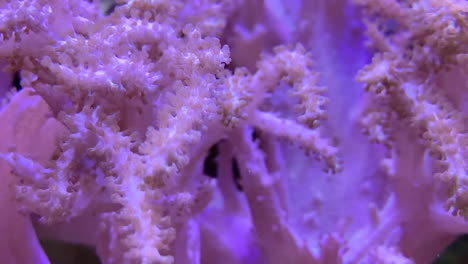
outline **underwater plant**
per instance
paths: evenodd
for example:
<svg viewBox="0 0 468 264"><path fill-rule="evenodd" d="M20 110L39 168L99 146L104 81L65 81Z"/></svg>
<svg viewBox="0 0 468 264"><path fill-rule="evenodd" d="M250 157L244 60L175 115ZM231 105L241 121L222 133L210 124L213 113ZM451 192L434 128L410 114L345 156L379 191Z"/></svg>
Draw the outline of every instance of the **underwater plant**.
<svg viewBox="0 0 468 264"><path fill-rule="evenodd" d="M428 263L458 236L468 231L468 84L468 2L453 0L122 0L114 2L74 0L5 0L0 3L0 97L4 100L0 112L0 207L3 215L0 221L0 263L49 263L37 237L92 245L103 263L185 264L286 263L337 264L370 263Z"/></svg>

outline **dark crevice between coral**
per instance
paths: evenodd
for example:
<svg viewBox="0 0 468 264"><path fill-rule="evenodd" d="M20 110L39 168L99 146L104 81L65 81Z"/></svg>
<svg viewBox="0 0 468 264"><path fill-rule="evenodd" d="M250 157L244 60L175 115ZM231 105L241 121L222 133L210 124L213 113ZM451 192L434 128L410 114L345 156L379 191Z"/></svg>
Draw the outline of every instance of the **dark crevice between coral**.
<svg viewBox="0 0 468 264"><path fill-rule="evenodd" d="M51 264L58 264L62 263L73 264L79 264L83 263L92 264L99 264L101 263L93 247L77 244L69 243L61 241L53 240L40 240L41 245L50 261Z"/></svg>
<svg viewBox="0 0 468 264"><path fill-rule="evenodd" d="M218 177L217 172L218 169L217 158L219 154L219 143L215 144L209 149L207 157L205 159L203 167L203 173L209 177L212 178L216 178Z"/></svg>
<svg viewBox="0 0 468 264"><path fill-rule="evenodd" d="M16 89L18 91L22 90L24 88L21 85L21 75L20 71L16 71L14 74L12 84Z"/></svg>
<svg viewBox="0 0 468 264"><path fill-rule="evenodd" d="M237 160L234 157L232 160L232 173L234 182L237 190L243 192L243 187L241 184L241 176Z"/></svg>
<svg viewBox="0 0 468 264"><path fill-rule="evenodd" d="M98 3L100 4L101 13L106 16L107 16L113 13L118 4L117 4L115 0L102 0Z"/></svg>
<svg viewBox="0 0 468 264"><path fill-rule="evenodd" d="M437 258L431 264L455 264L468 263L468 235L462 235L455 241L449 246L445 249L443 253L439 254Z"/></svg>
<svg viewBox="0 0 468 264"><path fill-rule="evenodd" d="M261 131L257 129L254 128L252 132L252 140L255 141L259 139L261 135Z"/></svg>

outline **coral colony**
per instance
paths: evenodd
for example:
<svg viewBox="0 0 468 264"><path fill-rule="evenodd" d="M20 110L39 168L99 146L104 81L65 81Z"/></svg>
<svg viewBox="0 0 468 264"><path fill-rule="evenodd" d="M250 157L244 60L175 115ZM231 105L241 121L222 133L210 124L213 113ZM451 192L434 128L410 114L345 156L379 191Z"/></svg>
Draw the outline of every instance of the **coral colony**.
<svg viewBox="0 0 468 264"><path fill-rule="evenodd" d="M468 1L458 0L121 0L110 6L92 0L2 0L0 4L0 61L1 65L0 156L0 263L41 264L49 262L38 241L44 238L94 246L102 263L193 264L391 264L429 263L459 235L468 232Z"/></svg>

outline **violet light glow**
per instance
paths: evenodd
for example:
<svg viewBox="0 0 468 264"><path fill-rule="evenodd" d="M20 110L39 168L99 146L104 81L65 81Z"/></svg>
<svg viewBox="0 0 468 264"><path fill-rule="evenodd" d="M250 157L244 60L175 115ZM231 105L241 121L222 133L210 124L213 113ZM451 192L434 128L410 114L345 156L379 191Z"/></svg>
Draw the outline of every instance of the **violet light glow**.
<svg viewBox="0 0 468 264"><path fill-rule="evenodd" d="M95 247L102 263L185 264L286 264L391 264L428 263L460 234L468 232L468 83L468 2L459 0L121 0L116 2L73 0L3 0L0 4L0 98L4 98L0 113L0 235L0 263L50 263L38 242L38 237L86 244ZM14 74L21 76L21 92L12 87ZM208 155L212 166L212 178L206 176Z"/></svg>

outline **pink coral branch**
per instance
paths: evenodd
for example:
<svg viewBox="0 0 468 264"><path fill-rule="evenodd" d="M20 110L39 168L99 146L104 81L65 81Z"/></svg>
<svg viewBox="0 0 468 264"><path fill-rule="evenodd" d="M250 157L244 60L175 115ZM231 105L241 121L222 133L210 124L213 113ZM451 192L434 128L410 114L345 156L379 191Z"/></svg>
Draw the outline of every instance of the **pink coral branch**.
<svg viewBox="0 0 468 264"><path fill-rule="evenodd" d="M0 252L5 263L48 263L35 236L92 245L103 263L185 264L354 263L428 263L459 234L467 232L468 206L468 139L466 91L468 27L466 2L450 0L341 0L293 1L251 0L121 0L108 2L76 0L6 0L0 3L0 99L0 170L3 183L0 198L2 212Z"/></svg>

